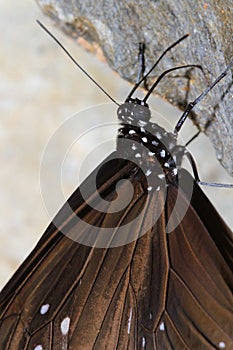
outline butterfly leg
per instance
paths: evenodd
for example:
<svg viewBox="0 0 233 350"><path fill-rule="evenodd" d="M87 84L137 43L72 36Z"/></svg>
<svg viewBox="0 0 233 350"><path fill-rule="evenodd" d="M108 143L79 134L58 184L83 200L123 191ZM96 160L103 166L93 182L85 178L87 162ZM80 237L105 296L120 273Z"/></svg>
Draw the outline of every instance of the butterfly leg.
<svg viewBox="0 0 233 350"><path fill-rule="evenodd" d="M200 130L195 134L194 135L185 145L185 147L190 144L193 140L197 138L201 132Z"/></svg>
<svg viewBox="0 0 233 350"><path fill-rule="evenodd" d="M202 100L215 86L216 85L227 75L227 73L233 65L233 59L228 66L226 68L215 80L212 84L207 87L207 89L202 92L195 100L191 102L187 105L186 109L178 121L173 132L178 133L185 121L187 117L191 111L194 107L196 105L200 102L202 101Z"/></svg>
<svg viewBox="0 0 233 350"><path fill-rule="evenodd" d="M200 185L214 187L231 188L233 188L233 184L226 184L211 182L204 182L200 180L196 164L194 159L190 152L189 152L186 150L185 154L187 157L191 165L193 172L195 181Z"/></svg>

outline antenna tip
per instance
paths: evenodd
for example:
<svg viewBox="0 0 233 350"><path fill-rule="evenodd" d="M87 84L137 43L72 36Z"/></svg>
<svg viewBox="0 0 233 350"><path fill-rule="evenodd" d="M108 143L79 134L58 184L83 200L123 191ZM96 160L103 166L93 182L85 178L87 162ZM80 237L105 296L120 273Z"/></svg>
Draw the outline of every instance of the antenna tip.
<svg viewBox="0 0 233 350"><path fill-rule="evenodd" d="M37 24L41 26L42 28L46 28L44 26L40 21L41 20L36 19Z"/></svg>

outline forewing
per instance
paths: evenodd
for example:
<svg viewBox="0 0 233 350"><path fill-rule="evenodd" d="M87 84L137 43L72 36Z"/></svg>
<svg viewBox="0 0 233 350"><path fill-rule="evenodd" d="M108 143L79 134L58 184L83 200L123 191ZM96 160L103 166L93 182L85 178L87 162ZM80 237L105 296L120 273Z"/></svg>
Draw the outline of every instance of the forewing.
<svg viewBox="0 0 233 350"><path fill-rule="evenodd" d="M152 349L154 345L153 329L158 322L164 306L164 291L166 287L168 271L165 234L159 234L165 227L163 214L155 224L153 213L164 207L164 197L162 192L154 192L149 196L143 184L143 178L135 172L135 166L129 162L117 160L112 167L100 166L101 172L97 180L98 191L109 203L116 197L115 186L119 179L128 178L134 186L135 193L128 207L115 215L106 214L106 202L95 211L82 200L80 188L73 194L69 201L69 206L65 205L55 219L57 225L60 221L60 226L50 225L34 250L0 294L1 320L0 327L0 347L7 350L28 349L135 349L146 341ZM90 225L92 225L94 234L99 227L114 228L109 239L109 247L117 235L120 227L128 225L124 233L127 244L112 248L100 248L84 246L62 234L65 232L75 239L91 234ZM98 169L81 185L87 192L90 184L95 180ZM136 239L147 224L152 228L142 238ZM125 184L121 183L118 190L121 195L126 195ZM75 215L68 216L70 206L75 210ZM140 221L133 221L143 211ZM76 220L78 215L83 220ZM89 198L93 193L87 193ZM91 203L96 203L93 197Z"/></svg>

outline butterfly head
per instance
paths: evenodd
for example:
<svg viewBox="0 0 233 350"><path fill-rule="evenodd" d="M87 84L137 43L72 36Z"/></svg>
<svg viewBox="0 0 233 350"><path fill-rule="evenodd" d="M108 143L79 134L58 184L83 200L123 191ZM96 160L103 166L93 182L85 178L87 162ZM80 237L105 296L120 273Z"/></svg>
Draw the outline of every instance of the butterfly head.
<svg viewBox="0 0 233 350"><path fill-rule="evenodd" d="M148 104L142 100L141 100L137 98L133 99L134 98L128 98L124 103L119 106L117 113L119 120L126 124L138 124L138 126L143 126L147 125L151 117L151 113Z"/></svg>

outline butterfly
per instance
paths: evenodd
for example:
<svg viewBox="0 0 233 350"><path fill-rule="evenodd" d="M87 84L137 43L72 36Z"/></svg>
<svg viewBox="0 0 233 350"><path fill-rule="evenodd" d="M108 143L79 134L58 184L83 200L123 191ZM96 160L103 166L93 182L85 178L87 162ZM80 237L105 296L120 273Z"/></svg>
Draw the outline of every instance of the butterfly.
<svg viewBox="0 0 233 350"><path fill-rule="evenodd" d="M200 182L194 160L186 148L177 144L177 135L190 111L230 70L233 61L225 70L196 100L189 104L176 125L174 131L169 132L150 120L151 114L147 100L152 90L166 73L162 73L143 100L131 97L141 82L135 85L124 103L118 106L117 115L120 123L115 150L94 170L71 196L53 220L32 252L0 293L0 348L10 350L60 350L145 349L149 350L218 349L233 349L233 305L232 288L233 284L232 261L233 244L232 233L220 217L199 186ZM184 156L188 158L193 169L194 176L181 167Z"/></svg>

